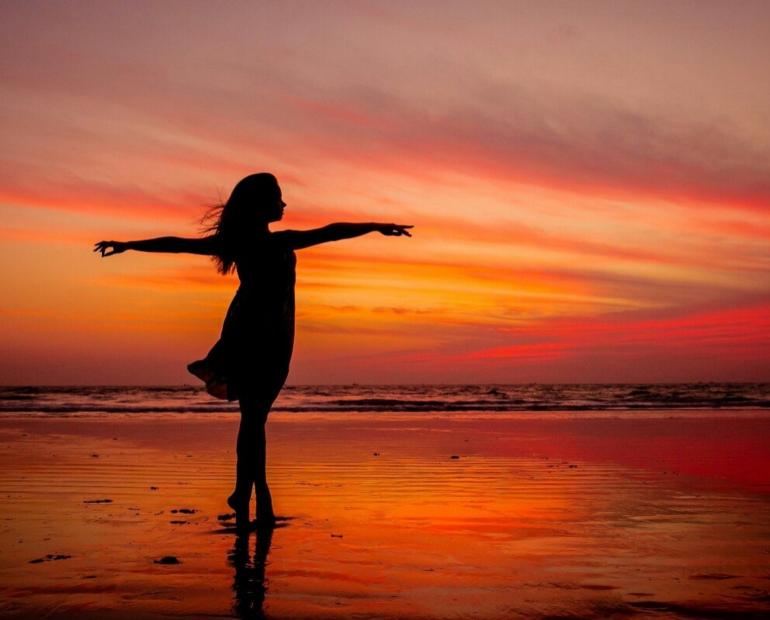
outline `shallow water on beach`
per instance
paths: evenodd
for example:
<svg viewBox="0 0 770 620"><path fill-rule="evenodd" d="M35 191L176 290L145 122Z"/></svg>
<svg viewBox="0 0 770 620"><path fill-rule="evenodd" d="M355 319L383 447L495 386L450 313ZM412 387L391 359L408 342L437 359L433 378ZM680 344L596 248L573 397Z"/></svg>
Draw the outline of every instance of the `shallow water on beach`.
<svg viewBox="0 0 770 620"><path fill-rule="evenodd" d="M236 416L6 417L0 422L0 502L2 513L0 572L0 614L7 617L158 618L162 617L373 618L760 618L770 611L770 416L764 411L750 417L671 415L664 417L535 419L402 415L275 414L269 422L269 475L278 514L286 517L272 534L234 535L224 501L232 483ZM155 563L168 555L177 558L178 564Z"/></svg>

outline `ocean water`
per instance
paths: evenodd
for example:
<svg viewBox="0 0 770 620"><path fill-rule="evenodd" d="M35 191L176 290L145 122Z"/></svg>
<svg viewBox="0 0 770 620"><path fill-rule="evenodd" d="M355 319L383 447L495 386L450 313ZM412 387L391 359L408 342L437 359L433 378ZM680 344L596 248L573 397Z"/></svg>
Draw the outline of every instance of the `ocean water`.
<svg viewBox="0 0 770 620"><path fill-rule="evenodd" d="M677 384L530 384L508 385L404 385L286 386L276 402L272 411L342 413L371 412L474 412L627 411L673 410L770 409L770 383L681 383ZM195 413L204 414L237 411L237 404L214 399L198 386L79 386L61 387L35 386L9 387L0 387L0 415L68 415L91 414Z"/></svg>

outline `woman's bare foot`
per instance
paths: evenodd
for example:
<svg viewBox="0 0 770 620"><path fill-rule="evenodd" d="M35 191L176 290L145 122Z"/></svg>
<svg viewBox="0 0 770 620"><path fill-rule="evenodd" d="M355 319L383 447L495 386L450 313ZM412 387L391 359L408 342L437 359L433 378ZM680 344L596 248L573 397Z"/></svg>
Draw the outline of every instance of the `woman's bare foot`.
<svg viewBox="0 0 770 620"><path fill-rule="evenodd" d="M257 526L261 528L274 526L276 522L276 518L273 509L271 496L268 489L267 490L257 495Z"/></svg>
<svg viewBox="0 0 770 620"><path fill-rule="evenodd" d="M249 498L244 498L233 493L228 497L227 502L228 506L236 513L236 523L237 527L244 527L249 525Z"/></svg>
<svg viewBox="0 0 770 620"><path fill-rule="evenodd" d="M276 517L272 511L264 512L258 511L256 524L257 528L261 529L265 529L274 528L276 524Z"/></svg>

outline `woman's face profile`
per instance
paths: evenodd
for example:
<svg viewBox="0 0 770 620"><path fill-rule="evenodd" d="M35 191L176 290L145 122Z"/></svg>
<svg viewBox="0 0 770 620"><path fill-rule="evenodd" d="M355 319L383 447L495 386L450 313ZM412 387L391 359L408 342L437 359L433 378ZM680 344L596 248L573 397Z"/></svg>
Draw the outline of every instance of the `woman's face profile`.
<svg viewBox="0 0 770 620"><path fill-rule="evenodd" d="M274 199L269 202L267 206L268 216L268 222L279 221L282 219L284 209L286 205L282 198L280 187L277 187L277 194Z"/></svg>
<svg viewBox="0 0 770 620"><path fill-rule="evenodd" d="M252 206L249 208L253 209L258 222L266 223L275 222L281 220L283 216L283 212L286 205L282 198L282 193L280 188L277 184L275 187L267 190L264 189L260 192L252 194L251 201Z"/></svg>

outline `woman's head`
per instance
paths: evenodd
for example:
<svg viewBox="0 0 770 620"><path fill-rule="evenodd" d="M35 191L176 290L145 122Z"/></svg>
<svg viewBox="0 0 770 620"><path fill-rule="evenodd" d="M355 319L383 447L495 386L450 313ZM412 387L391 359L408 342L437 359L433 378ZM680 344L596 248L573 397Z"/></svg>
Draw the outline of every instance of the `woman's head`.
<svg viewBox="0 0 770 620"><path fill-rule="evenodd" d="M276 178L270 173L263 172L247 176L237 183L223 209L227 210L244 223L251 222L264 224L281 219L285 204L282 200L281 190Z"/></svg>
<svg viewBox="0 0 770 620"><path fill-rule="evenodd" d="M215 207L208 213L206 219L212 223L206 230L219 238L220 253L215 256L220 272L227 273L232 270L236 256L244 244L253 243L257 231L266 229L267 224L282 219L285 204L282 199L281 189L274 175L264 172L250 175L238 182L225 203Z"/></svg>

